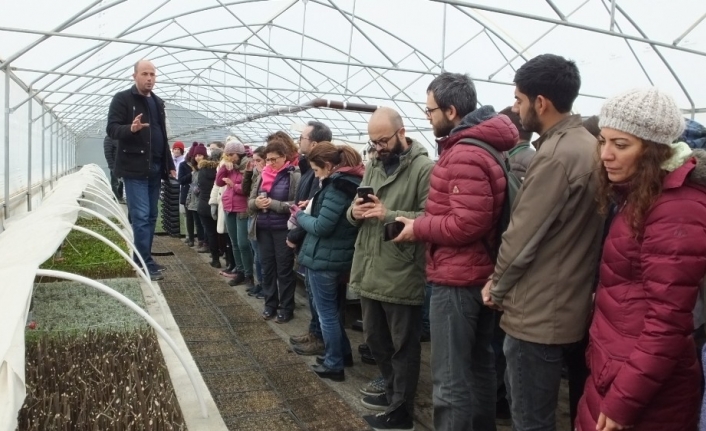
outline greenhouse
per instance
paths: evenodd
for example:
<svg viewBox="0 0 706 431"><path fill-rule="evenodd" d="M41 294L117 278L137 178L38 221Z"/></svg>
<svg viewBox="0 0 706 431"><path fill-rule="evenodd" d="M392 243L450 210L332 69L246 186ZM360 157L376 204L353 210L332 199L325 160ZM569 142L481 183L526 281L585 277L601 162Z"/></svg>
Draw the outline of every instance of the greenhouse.
<svg viewBox="0 0 706 431"><path fill-rule="evenodd" d="M421 145L433 161L440 157L427 101L429 83L442 72L467 74L474 82L479 106L492 105L497 112L515 103L515 74L522 65L541 54L552 53L574 61L581 75L580 91L571 111L585 118L598 114L607 98L632 88L654 86L674 97L683 118L706 125L706 2L695 0L502 0L201 0L77 0L70 2L30 0L0 2L0 140L0 327L0 431L72 429L138 430L369 430L363 416L372 413L360 404L358 388L379 376L378 368L361 361L355 347L366 342L362 331L351 330L351 323L362 318L358 295L348 291L343 312L356 363L346 370L345 384L318 378L310 369L315 355L298 355L287 340L308 330L311 311L302 275L296 278L296 317L285 326L261 319L262 300L228 284L228 275L209 266L208 254L184 245L188 210L171 201L168 180L162 186L159 217L152 252L166 269L161 281L150 280L149 262L138 256L139 235L134 231L123 198L115 195L103 146L110 129L108 114L116 93L132 88L140 60L150 60L157 72L153 92L164 102L168 148L180 141L188 150L193 143L236 142L250 152L266 144L270 135L281 130L297 143L314 120L329 126L334 144L350 146L367 162L377 146L368 128L374 113L383 106L400 113L405 135ZM424 342L414 422L416 430L434 430L430 345ZM568 388L563 382L556 419L561 428L569 429ZM170 204L178 221L170 222Z"/></svg>

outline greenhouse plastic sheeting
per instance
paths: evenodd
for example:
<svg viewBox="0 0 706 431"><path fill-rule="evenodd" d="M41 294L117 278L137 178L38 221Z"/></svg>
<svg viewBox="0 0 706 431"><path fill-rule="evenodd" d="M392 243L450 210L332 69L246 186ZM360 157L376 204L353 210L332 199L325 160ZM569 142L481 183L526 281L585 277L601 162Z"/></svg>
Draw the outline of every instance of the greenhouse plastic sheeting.
<svg viewBox="0 0 706 431"><path fill-rule="evenodd" d="M94 165L88 165L78 172L61 179L53 194L46 199L41 206L23 217L8 224L8 228L0 235L0 329L0 393L2 397L0 404L0 431L15 431L17 426L17 416L25 397L25 357L24 332L32 294L35 272L43 262L50 258L59 247L76 221L80 207L76 200L81 196L87 185L91 184L105 191L105 185L97 179L96 174L105 177L101 169Z"/></svg>

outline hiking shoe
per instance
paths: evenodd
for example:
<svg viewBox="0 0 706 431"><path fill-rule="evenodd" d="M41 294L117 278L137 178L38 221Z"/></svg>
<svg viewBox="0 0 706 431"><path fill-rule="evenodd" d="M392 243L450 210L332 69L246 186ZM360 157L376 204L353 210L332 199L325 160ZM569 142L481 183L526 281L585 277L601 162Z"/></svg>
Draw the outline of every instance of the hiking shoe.
<svg viewBox="0 0 706 431"><path fill-rule="evenodd" d="M343 369L338 371L330 369L321 364L311 366L312 371L314 371L318 376L322 378L326 378L331 380L340 382L345 380L345 373Z"/></svg>
<svg viewBox="0 0 706 431"><path fill-rule="evenodd" d="M292 349L296 354L304 356L313 356L324 355L325 351L323 340L319 340L318 338L312 337L313 339L307 343L293 344Z"/></svg>
<svg viewBox="0 0 706 431"><path fill-rule="evenodd" d="M203 246L197 249L197 253L210 253L210 248L206 246Z"/></svg>
<svg viewBox="0 0 706 431"><path fill-rule="evenodd" d="M289 341L291 345L302 344L306 344L310 342L314 339L319 339L320 341L320 338L310 332L307 333L302 335L290 337Z"/></svg>
<svg viewBox="0 0 706 431"><path fill-rule="evenodd" d="M246 287L246 291L248 292L252 289L254 288L254 278L251 276L246 276L244 282L244 283Z"/></svg>
<svg viewBox="0 0 706 431"><path fill-rule="evenodd" d="M370 381L364 385L359 389L360 393L367 396L375 396L384 395L386 387L385 381L382 375Z"/></svg>
<svg viewBox="0 0 706 431"><path fill-rule="evenodd" d="M389 413L384 412L376 415L370 415L362 417L370 427L377 431L414 431L414 425L412 417L407 412L405 407L402 406L394 411Z"/></svg>
<svg viewBox="0 0 706 431"><path fill-rule="evenodd" d="M156 263L152 263L154 264L150 266L148 264L148 268L149 266L151 272L164 272L166 269L166 267L162 265Z"/></svg>
<svg viewBox="0 0 706 431"><path fill-rule="evenodd" d="M228 283L229 286L236 286L241 284L245 281L245 277L243 273L241 272L236 272L235 275Z"/></svg>
<svg viewBox="0 0 706 431"><path fill-rule="evenodd" d="M289 311L279 311L276 316L275 323L281 324L286 323L292 320L293 318L293 312Z"/></svg>
<svg viewBox="0 0 706 431"><path fill-rule="evenodd" d="M379 395L369 396L364 396L361 400L362 405L367 408L371 410L381 411L385 412L390 405L388 401L385 393Z"/></svg>
<svg viewBox="0 0 706 431"><path fill-rule="evenodd" d="M261 292L262 292L262 288L260 284L258 284L249 289L246 290L248 296L255 296Z"/></svg>
<svg viewBox="0 0 706 431"><path fill-rule="evenodd" d="M221 268L221 264L219 259L217 258L213 258L210 263L210 266L214 268Z"/></svg>
<svg viewBox="0 0 706 431"><path fill-rule="evenodd" d="M354 366L354 363L352 354L347 354L349 355L345 355L343 359L344 367L350 367ZM323 365L325 361L325 356L321 355L322 356L317 356L316 359L317 364L319 364Z"/></svg>

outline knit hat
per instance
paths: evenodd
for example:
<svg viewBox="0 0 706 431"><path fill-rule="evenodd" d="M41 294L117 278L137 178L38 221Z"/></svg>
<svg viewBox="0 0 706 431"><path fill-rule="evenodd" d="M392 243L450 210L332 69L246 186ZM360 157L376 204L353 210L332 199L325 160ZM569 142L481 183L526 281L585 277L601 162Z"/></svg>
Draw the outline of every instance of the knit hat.
<svg viewBox="0 0 706 431"><path fill-rule="evenodd" d="M610 128L630 134L642 139L661 144L669 145L679 138L686 124L677 105L672 97L654 87L639 89L634 89L608 99L602 106L599 121L599 128Z"/></svg>
<svg viewBox="0 0 706 431"><path fill-rule="evenodd" d="M183 142L179 141L178 141L173 144L172 149L181 149L182 153L184 152L185 147Z"/></svg>
<svg viewBox="0 0 706 431"><path fill-rule="evenodd" d="M227 154L245 154L245 148L243 144L237 141L233 140L226 142L225 146L224 151Z"/></svg>
<svg viewBox="0 0 706 431"><path fill-rule="evenodd" d="M203 145L199 144L194 147L193 148L193 155L194 159L197 155L201 154L203 157L207 157L208 154L207 153L206 147Z"/></svg>
<svg viewBox="0 0 706 431"><path fill-rule="evenodd" d="M219 148L213 148L215 149L211 149L209 160L214 161L220 161L222 157L223 153L223 150Z"/></svg>

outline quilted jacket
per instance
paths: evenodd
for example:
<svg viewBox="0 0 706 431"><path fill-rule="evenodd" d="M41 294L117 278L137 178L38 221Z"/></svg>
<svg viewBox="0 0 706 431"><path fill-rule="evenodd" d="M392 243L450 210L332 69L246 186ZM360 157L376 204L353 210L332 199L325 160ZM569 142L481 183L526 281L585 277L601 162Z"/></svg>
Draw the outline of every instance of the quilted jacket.
<svg viewBox="0 0 706 431"><path fill-rule="evenodd" d="M576 424L579 430L593 431L600 412L623 426L634 426L633 431L692 431L697 427L702 377L692 336L693 328L692 314L699 288L699 283L706 273L706 152L700 151L683 165L665 177L662 193L650 209L646 217L644 232L639 238L635 237L626 222L622 212L618 212L609 230L601 261L599 286L596 293L594 317L590 329L590 340L586 355L591 372L580 405Z"/></svg>
<svg viewBox="0 0 706 431"><path fill-rule="evenodd" d="M230 213L246 213L248 210L248 199L249 195L243 189L244 171L248 161L248 158L243 158L237 166L230 170L227 169L225 165L219 167L216 177L215 184L220 187L224 187L222 198L223 210ZM234 187L227 186L223 179L228 178L233 182Z"/></svg>
<svg viewBox="0 0 706 431"><path fill-rule="evenodd" d="M365 168L361 165L356 168L343 168L345 172L337 172L323 181L323 186L313 197L311 216L302 211L297 214L297 221L299 225L306 233L298 258L300 264L305 267L317 271L329 271L350 272L358 230L357 226L351 225L346 218L346 214L351 202L355 197L357 188L360 184Z"/></svg>
<svg viewBox="0 0 706 431"><path fill-rule="evenodd" d="M496 114L492 107L486 106L469 113L448 137L439 140L438 145L441 153L438 161L431 173L430 189L424 215L414 221L414 234L418 241L427 242L426 259L426 275L428 281L445 286L482 286L493 271L494 264L488 253L488 248L494 236L495 227L501 213L505 196L506 180L502 169L492 155L482 148L460 142L466 138L473 138L489 144L501 152L513 148L518 138L518 131L507 116Z"/></svg>

